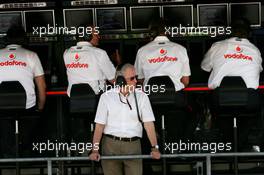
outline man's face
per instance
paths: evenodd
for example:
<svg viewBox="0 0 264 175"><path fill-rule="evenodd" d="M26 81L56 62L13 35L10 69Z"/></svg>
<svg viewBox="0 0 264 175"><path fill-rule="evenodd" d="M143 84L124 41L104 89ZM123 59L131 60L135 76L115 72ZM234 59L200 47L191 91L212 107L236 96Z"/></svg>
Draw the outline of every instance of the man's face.
<svg viewBox="0 0 264 175"><path fill-rule="evenodd" d="M129 90L134 90L134 86L135 87L137 82L135 69L133 68L128 68L124 73L124 77L125 77L127 84L127 88L128 86Z"/></svg>

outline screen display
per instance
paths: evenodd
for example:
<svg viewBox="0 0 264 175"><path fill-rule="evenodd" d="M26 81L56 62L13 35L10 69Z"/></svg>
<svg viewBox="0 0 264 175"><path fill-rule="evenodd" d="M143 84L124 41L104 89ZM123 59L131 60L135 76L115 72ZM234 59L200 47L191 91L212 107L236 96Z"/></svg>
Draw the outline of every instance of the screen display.
<svg viewBox="0 0 264 175"><path fill-rule="evenodd" d="M158 6L154 7L131 7L130 10L131 26L131 30L148 30L151 23L152 22L160 18L160 7L156 7Z"/></svg>
<svg viewBox="0 0 264 175"><path fill-rule="evenodd" d="M11 26L23 26L22 19L22 13L20 12L0 12L0 34L5 34Z"/></svg>
<svg viewBox="0 0 264 175"><path fill-rule="evenodd" d="M119 8L100 8L96 9L96 26L100 27L99 28L99 30L106 31L126 31L127 27L126 26L126 17L125 8L121 7Z"/></svg>
<svg viewBox="0 0 264 175"><path fill-rule="evenodd" d="M64 26L69 28L73 27L77 27L76 28L82 25L84 25L89 26L94 24L94 20L93 9L65 9L64 12Z"/></svg>
<svg viewBox="0 0 264 175"><path fill-rule="evenodd" d="M183 26L193 26L193 7L189 5L190 6L163 6L163 15L164 19L168 20L169 24L172 26L179 26L180 24Z"/></svg>
<svg viewBox="0 0 264 175"><path fill-rule="evenodd" d="M227 26L228 24L228 8L227 4L200 4L202 5L198 5L198 25L201 26Z"/></svg>
<svg viewBox="0 0 264 175"><path fill-rule="evenodd" d="M244 18L246 19L250 22L251 26L259 26L261 25L261 21L260 3L235 3L230 5L231 9L231 22L235 20L236 19L240 18Z"/></svg>
<svg viewBox="0 0 264 175"><path fill-rule="evenodd" d="M52 10L43 11L39 10L40 11L26 11L25 13L26 31L28 33L32 33L34 31L33 27L36 28L43 27L47 27L48 25L54 27L54 14Z"/></svg>

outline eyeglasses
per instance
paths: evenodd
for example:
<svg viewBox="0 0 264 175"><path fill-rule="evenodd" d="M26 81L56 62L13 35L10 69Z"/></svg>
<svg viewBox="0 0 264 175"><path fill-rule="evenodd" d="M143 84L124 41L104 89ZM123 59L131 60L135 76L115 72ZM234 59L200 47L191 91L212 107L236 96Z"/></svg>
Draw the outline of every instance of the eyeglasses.
<svg viewBox="0 0 264 175"><path fill-rule="evenodd" d="M138 79L138 75L135 76L127 78L128 80L132 81L136 79L137 80Z"/></svg>
<svg viewBox="0 0 264 175"><path fill-rule="evenodd" d="M126 97L126 102L124 102L122 101L120 93L119 94L119 98L121 103L125 104L129 104L128 105L130 109L131 111L132 109L132 107L129 102L127 98Z"/></svg>

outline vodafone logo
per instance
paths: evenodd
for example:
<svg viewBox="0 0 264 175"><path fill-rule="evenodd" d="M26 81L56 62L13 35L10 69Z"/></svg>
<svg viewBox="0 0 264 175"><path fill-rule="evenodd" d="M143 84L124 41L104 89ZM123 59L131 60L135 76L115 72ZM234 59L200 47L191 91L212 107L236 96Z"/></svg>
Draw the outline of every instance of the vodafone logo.
<svg viewBox="0 0 264 175"><path fill-rule="evenodd" d="M238 45L235 49L236 52L239 53L243 52L243 49L239 46Z"/></svg>
<svg viewBox="0 0 264 175"><path fill-rule="evenodd" d="M161 50L159 51L162 56L167 54L167 50L163 49L159 49Z"/></svg>
<svg viewBox="0 0 264 175"><path fill-rule="evenodd" d="M12 60L15 59L16 55L12 53L7 57L10 57L8 58Z"/></svg>
<svg viewBox="0 0 264 175"><path fill-rule="evenodd" d="M80 57L78 53L76 53L74 59L75 57L75 61L79 61L80 59Z"/></svg>

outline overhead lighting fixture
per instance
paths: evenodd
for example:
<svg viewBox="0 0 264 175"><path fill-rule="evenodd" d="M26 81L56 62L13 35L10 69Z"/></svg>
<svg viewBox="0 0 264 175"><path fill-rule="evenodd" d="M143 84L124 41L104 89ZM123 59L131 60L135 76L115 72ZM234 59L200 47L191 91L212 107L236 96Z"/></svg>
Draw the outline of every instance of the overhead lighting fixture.
<svg viewBox="0 0 264 175"><path fill-rule="evenodd" d="M2 9L6 9L21 8L31 8L42 7L46 7L47 5L47 3L45 2L33 2L31 3L10 3L0 4L0 8Z"/></svg>
<svg viewBox="0 0 264 175"><path fill-rule="evenodd" d="M71 1L71 6L76 6L91 5L99 5L114 4L118 4L117 0L80 0L78 1Z"/></svg>

